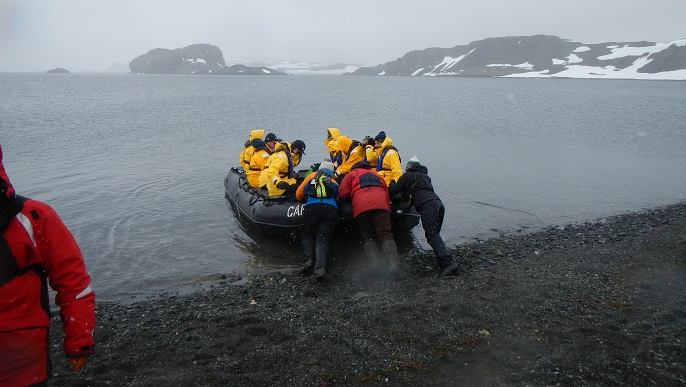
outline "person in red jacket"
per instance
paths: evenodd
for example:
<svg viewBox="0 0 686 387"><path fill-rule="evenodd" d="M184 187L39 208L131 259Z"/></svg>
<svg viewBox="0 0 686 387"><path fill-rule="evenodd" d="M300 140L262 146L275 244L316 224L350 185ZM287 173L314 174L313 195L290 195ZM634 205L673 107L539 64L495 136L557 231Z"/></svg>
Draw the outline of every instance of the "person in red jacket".
<svg viewBox="0 0 686 387"><path fill-rule="evenodd" d="M351 199L353 214L361 235L365 252L374 262L378 262L378 251L376 243L378 237L382 249L389 263L389 270L392 275L399 276L399 257L396 244L392 234L390 215L390 200L387 186L384 180L369 165L365 160L354 164L349 173L345 175L339 186L339 199Z"/></svg>
<svg viewBox="0 0 686 387"><path fill-rule="evenodd" d="M74 371L78 371L84 364L87 356L93 352L94 344L92 333L95 328L95 298L80 250L74 238L53 209L46 204L16 195L2 162L2 149L0 146L0 387L14 386L45 385L50 376L51 363L48 354L48 329L50 322L48 283L56 293L55 304L59 306L64 335L64 349Z"/></svg>

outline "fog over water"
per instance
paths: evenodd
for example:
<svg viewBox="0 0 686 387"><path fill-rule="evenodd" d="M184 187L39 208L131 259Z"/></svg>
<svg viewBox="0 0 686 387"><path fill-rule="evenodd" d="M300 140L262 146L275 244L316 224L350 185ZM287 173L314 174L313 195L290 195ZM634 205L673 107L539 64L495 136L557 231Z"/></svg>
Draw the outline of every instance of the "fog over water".
<svg viewBox="0 0 686 387"><path fill-rule="evenodd" d="M197 0L192 3L177 0L117 1L72 0L59 2L43 0L1 0L0 8L0 72L43 72L60 66L73 72L106 71L113 63L124 64L154 48L173 49L199 43L214 44L222 50L226 59L251 56L263 56L274 59L328 64L345 63L372 66L395 60L410 51L434 47L452 47L491 37L546 34L585 43L642 41L669 42L686 37L683 18L686 13L686 2L679 0L654 0L649 2L603 1L579 0L575 1L521 0L516 2L500 0L460 2L441 0L421 5L409 0L350 0L342 2L264 0L260 1L229 1Z"/></svg>

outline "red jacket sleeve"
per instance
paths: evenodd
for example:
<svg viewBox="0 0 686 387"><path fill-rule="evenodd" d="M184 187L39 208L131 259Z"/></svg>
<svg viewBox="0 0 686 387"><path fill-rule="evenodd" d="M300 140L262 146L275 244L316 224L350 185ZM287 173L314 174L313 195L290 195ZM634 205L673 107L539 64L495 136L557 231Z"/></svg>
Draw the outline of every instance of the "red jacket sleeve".
<svg viewBox="0 0 686 387"><path fill-rule="evenodd" d="M43 203L35 201L29 201L38 214L36 233L36 246L40 250L43 260L43 266L47 274L49 285L56 293L55 303L59 307L65 336L64 341L64 349L68 357L84 356L92 352L94 347L92 332L95 328L95 295L90 285L90 277L86 270L81 252L73 236L52 208Z"/></svg>
<svg viewBox="0 0 686 387"><path fill-rule="evenodd" d="M357 174L351 171L351 172L345 175L339 186L338 194L338 198L343 199L349 199L351 195L352 188L352 184L353 178Z"/></svg>

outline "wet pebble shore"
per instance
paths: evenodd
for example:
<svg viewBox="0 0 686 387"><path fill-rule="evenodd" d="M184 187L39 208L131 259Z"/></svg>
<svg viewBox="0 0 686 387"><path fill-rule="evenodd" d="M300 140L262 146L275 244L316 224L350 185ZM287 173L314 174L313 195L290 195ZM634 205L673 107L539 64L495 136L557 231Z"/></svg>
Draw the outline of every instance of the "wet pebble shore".
<svg viewBox="0 0 686 387"><path fill-rule="evenodd" d="M458 276L437 279L431 254L426 252L404 257L403 265L404 279L396 281L354 265L334 273L325 284L316 284L294 272L271 273L255 276L224 275L211 286L188 295L164 294L134 304L97 304L96 352L80 373L70 372L61 350L61 330L57 316L53 321L51 352L56 371L51 386L333 386L386 385L403 386L492 385L686 385L686 202L676 205L575 225L560 225L530 234L507 235L454 247L462 270Z"/></svg>

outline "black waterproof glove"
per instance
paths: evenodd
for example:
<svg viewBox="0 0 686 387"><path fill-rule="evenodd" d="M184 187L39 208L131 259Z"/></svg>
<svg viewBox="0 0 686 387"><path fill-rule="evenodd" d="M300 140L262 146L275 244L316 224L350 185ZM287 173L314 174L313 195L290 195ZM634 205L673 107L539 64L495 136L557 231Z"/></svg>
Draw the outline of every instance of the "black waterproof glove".
<svg viewBox="0 0 686 387"><path fill-rule="evenodd" d="M371 137L370 136L366 136L361 142L362 145L365 146L369 145L373 145L374 141L375 140Z"/></svg>
<svg viewBox="0 0 686 387"><path fill-rule="evenodd" d="M288 189L290 185L286 182L285 181L281 181L277 183L276 186L279 189L284 190Z"/></svg>
<svg viewBox="0 0 686 387"><path fill-rule="evenodd" d="M289 196L293 196L295 195L298 188L298 186L297 184L293 184L288 186L285 191L285 194Z"/></svg>

